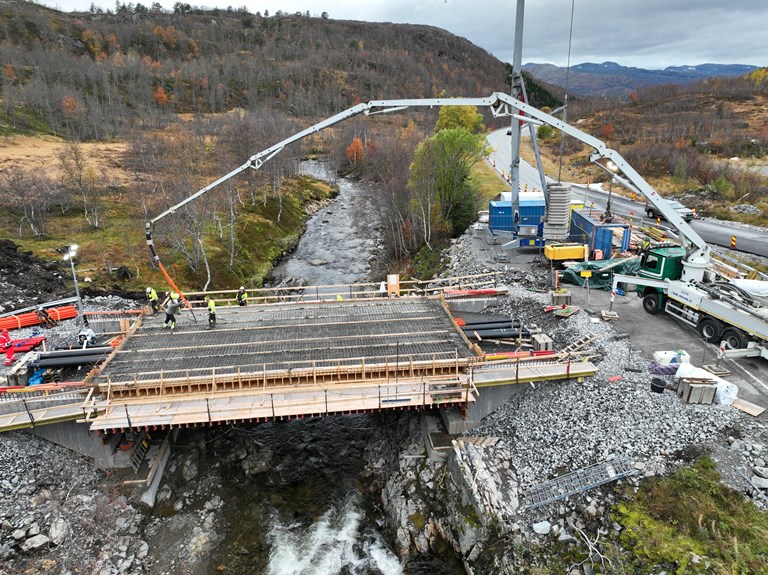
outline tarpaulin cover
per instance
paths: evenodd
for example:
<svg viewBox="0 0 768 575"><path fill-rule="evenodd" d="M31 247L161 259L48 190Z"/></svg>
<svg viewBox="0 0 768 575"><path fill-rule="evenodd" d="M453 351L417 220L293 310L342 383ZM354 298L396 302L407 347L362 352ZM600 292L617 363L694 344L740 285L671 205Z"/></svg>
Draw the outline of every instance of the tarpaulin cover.
<svg viewBox="0 0 768 575"><path fill-rule="evenodd" d="M612 284L613 274L618 273L632 275L640 268L640 261L636 258L631 258L626 260L621 259L580 262L568 268L562 273L561 281L582 286L587 278L581 277L581 271L591 271L592 275L588 278L590 288L604 289L610 291Z"/></svg>

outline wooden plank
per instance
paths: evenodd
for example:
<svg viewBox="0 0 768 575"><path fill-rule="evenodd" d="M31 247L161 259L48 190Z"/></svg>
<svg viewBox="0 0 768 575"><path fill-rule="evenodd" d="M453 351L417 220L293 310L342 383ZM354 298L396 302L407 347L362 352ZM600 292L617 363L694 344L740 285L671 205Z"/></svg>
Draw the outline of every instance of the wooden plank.
<svg viewBox="0 0 768 575"><path fill-rule="evenodd" d="M752 403L740 398L736 398L731 405L736 408L752 416L758 416L765 412L765 408Z"/></svg>

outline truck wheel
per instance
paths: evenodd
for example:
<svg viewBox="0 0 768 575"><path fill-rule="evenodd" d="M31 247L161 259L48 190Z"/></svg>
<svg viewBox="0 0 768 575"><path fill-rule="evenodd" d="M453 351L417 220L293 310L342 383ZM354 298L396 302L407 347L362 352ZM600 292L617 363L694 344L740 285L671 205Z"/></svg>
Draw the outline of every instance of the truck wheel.
<svg viewBox="0 0 768 575"><path fill-rule="evenodd" d="M651 218L655 217L654 210L649 208L646 212L648 217Z"/></svg>
<svg viewBox="0 0 768 575"><path fill-rule="evenodd" d="M699 322L697 326L697 330L700 336L709 343L719 343L723 326L718 320L710 317L704 317Z"/></svg>
<svg viewBox="0 0 768 575"><path fill-rule="evenodd" d="M721 338L730 349L741 349L746 347L746 338L743 332L737 329L729 328L723 331Z"/></svg>
<svg viewBox="0 0 768 575"><path fill-rule="evenodd" d="M661 300L661 294L647 294L643 299L643 306L646 312L652 315L657 315L662 311Z"/></svg>

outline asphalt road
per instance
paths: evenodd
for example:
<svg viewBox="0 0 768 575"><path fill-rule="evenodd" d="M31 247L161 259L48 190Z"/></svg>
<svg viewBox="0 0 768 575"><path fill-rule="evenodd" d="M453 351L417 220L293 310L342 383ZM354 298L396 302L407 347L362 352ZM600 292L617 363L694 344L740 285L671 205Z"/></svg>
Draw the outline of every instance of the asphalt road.
<svg viewBox="0 0 768 575"><path fill-rule="evenodd" d="M768 234L748 229L744 229L726 226L721 221L697 220L688 223L708 244L729 248L731 247L732 236L736 238L736 250L761 256L768 257ZM656 223L656 218L648 218L645 214L645 202L634 201L611 193L611 200L612 212L625 218L631 218L639 224L648 223ZM599 208L604 208L607 203L608 192L574 184L572 189L574 198L584 199L587 206L592 203ZM661 219L661 226L668 225L665 221Z"/></svg>
<svg viewBox="0 0 768 575"><path fill-rule="evenodd" d="M726 226L721 221L695 220L689 224L708 244L729 248L732 244L732 237L736 240L736 250L768 258L768 234L752 230ZM510 137L506 133L506 128L492 133L486 138L493 151L489 157L497 172L507 174L511 163L511 148ZM611 202L612 212L639 224L648 223L656 223L656 219L647 218L645 211L645 201L634 201L616 194L611 194ZM573 199L584 200L586 205L594 204L596 208L606 208L608 192L578 184L573 184ZM528 186L528 189L541 189L542 187L538 171L522 159L520 165L520 182L522 187ZM523 138L528 137L528 129L523 129ZM662 220L661 226L667 223ZM553 181L550 177L546 181Z"/></svg>

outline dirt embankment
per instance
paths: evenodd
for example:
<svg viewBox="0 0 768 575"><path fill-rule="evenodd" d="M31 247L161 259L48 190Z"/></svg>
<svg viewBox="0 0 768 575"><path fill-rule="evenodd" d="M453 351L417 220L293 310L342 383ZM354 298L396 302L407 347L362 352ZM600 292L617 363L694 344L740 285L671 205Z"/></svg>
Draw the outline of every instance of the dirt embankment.
<svg viewBox="0 0 768 575"><path fill-rule="evenodd" d="M67 289L64 275L68 270L64 271L58 262L46 262L35 257L29 252L19 251L18 247L14 242L4 239L0 239L0 313L26 307L72 295Z"/></svg>

